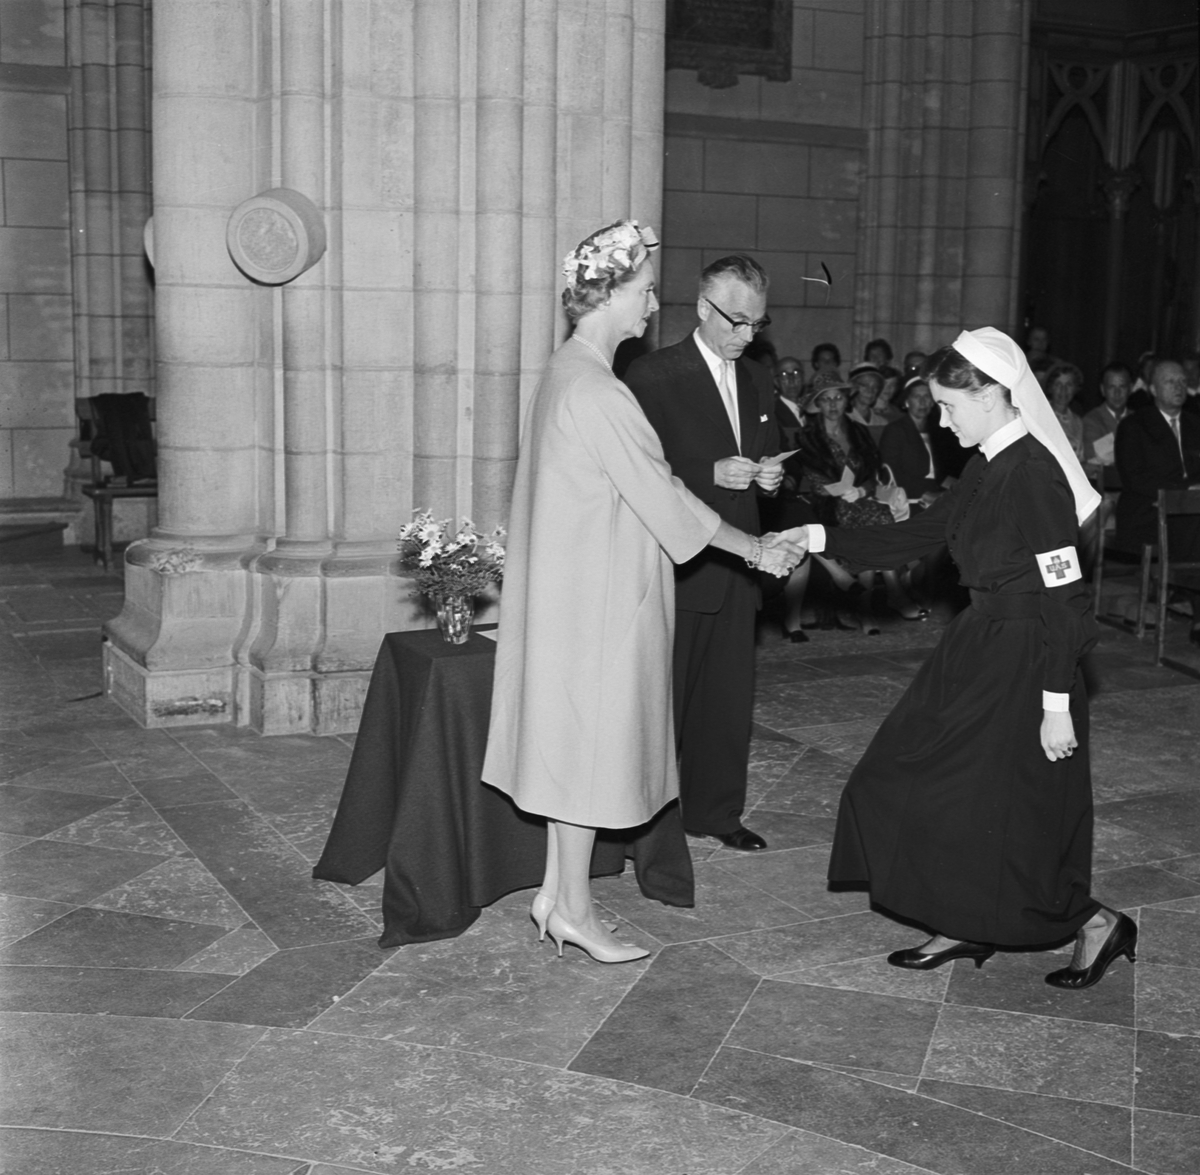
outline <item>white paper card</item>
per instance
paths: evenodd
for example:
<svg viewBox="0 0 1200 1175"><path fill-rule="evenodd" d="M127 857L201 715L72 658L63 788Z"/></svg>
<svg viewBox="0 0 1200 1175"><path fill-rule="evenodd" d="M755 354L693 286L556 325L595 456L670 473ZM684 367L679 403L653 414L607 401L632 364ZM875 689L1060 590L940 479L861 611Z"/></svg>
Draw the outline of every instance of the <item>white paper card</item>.
<svg viewBox="0 0 1200 1175"><path fill-rule="evenodd" d="M1078 556L1073 545L1053 551L1039 554L1035 556L1045 586L1049 588L1067 585L1082 578Z"/></svg>
<svg viewBox="0 0 1200 1175"><path fill-rule="evenodd" d="M840 480L835 483L827 484L824 488L829 495L835 497L842 497L854 487L854 473L848 466L844 466Z"/></svg>
<svg viewBox="0 0 1200 1175"><path fill-rule="evenodd" d="M1109 465L1114 463L1115 433L1110 433L1098 438L1094 443L1093 447L1096 456L1102 464Z"/></svg>
<svg viewBox="0 0 1200 1175"><path fill-rule="evenodd" d="M774 467L782 463L800 450L797 449L762 458L758 463L764 467Z"/></svg>

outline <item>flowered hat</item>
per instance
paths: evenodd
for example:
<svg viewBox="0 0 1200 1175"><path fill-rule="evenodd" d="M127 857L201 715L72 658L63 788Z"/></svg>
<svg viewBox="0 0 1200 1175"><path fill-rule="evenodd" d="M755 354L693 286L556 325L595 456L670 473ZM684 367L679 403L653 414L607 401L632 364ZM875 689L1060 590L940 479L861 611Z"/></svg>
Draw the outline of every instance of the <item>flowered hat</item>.
<svg viewBox="0 0 1200 1175"><path fill-rule="evenodd" d="M642 228L635 220L624 220L611 225L588 237L565 257L562 271L569 288L600 278L609 278L636 270L652 250L658 248L659 242L651 227Z"/></svg>

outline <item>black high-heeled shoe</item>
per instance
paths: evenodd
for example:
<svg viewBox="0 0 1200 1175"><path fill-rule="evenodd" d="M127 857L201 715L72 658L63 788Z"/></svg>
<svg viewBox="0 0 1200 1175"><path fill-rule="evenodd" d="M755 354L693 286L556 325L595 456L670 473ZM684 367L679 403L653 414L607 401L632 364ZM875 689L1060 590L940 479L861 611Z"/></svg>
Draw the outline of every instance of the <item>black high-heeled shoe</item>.
<svg viewBox="0 0 1200 1175"><path fill-rule="evenodd" d="M975 961L976 969L981 968L984 962L995 954L995 948L986 944L964 941L938 952L925 953L915 948L911 948L894 952L887 957L887 962L894 966L910 970L927 971L958 958L969 958Z"/></svg>
<svg viewBox="0 0 1200 1175"><path fill-rule="evenodd" d="M1103 945L1090 965L1084 969L1071 966L1057 970L1045 976L1045 982L1049 985L1068 990L1079 990L1092 986L1102 978L1110 964L1123 953L1132 965L1136 960L1137 924L1125 914L1119 914Z"/></svg>
<svg viewBox="0 0 1200 1175"><path fill-rule="evenodd" d="M807 643L811 640L806 633L800 629L790 630L785 633L785 638L789 640L793 643Z"/></svg>

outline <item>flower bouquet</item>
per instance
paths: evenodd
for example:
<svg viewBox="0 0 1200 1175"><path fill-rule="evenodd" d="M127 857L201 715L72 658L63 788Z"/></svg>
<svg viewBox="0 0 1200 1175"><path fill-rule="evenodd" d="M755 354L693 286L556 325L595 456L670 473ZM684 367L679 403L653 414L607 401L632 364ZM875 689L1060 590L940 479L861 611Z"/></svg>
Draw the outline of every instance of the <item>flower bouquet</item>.
<svg viewBox="0 0 1200 1175"><path fill-rule="evenodd" d="M467 518L455 534L450 533L451 520L436 521L429 511L422 511L400 531L397 541L403 565L412 571L419 593L428 596L436 610L439 628L446 641L457 644L466 643L473 617L475 597L489 585L502 581L505 552L502 543L506 531L498 527L489 535L481 535Z"/></svg>

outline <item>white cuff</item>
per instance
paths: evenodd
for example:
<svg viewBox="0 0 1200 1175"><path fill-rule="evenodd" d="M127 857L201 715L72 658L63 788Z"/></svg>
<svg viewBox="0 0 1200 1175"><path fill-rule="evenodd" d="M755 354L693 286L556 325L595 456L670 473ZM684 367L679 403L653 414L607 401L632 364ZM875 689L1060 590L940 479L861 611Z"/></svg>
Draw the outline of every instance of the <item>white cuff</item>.
<svg viewBox="0 0 1200 1175"><path fill-rule="evenodd" d="M808 549L810 553L815 554L823 553L826 547L826 528L821 524L808 524L807 528L808 532L809 544Z"/></svg>
<svg viewBox="0 0 1200 1175"><path fill-rule="evenodd" d="M1046 711L1057 712L1069 712L1069 694L1043 691L1043 708Z"/></svg>

